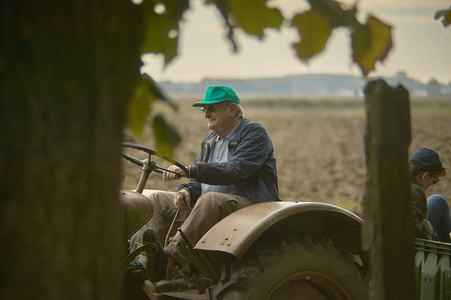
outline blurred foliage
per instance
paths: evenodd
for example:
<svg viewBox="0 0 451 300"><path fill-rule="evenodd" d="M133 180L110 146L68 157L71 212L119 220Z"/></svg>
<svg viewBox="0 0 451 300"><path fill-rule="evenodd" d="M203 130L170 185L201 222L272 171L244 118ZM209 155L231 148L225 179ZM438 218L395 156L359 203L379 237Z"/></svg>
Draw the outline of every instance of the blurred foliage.
<svg viewBox="0 0 451 300"><path fill-rule="evenodd" d="M436 12L434 18L435 20L442 18L442 24L446 27L450 25L451 21L451 7L450 5L450 9L442 10Z"/></svg>
<svg viewBox="0 0 451 300"><path fill-rule="evenodd" d="M359 66L363 74L366 75L375 68L375 62L384 60L392 46L391 33L390 27L383 23L373 16L369 16L366 24L362 25L357 25L354 29L352 36L353 59Z"/></svg>
<svg viewBox="0 0 451 300"><path fill-rule="evenodd" d="M142 136L144 129L144 123L148 116L151 111L152 105L156 98L154 94L150 92L150 89L144 84L141 81L134 90L133 97L129 103L127 112L129 125L133 131L137 136Z"/></svg>
<svg viewBox="0 0 451 300"><path fill-rule="evenodd" d="M369 16L366 24L362 24L356 19L357 6L345 7L337 1L329 0L308 0L311 5L310 10L295 16L292 21L292 25L297 28L301 38L299 43L294 44L298 57L302 60L306 61L323 50L334 29L342 27L348 27L351 33L353 55L352 56L354 61L360 68L363 75L365 76L375 69L375 63L378 61L383 61L387 56L392 46L391 27L385 24L373 16Z"/></svg>
<svg viewBox="0 0 451 300"><path fill-rule="evenodd" d="M324 16L315 11L311 10L301 14L299 14L293 18L292 24L297 28L302 38L299 43L293 44L298 56L301 60L306 61L323 50L332 31L332 27L328 19Z"/></svg>
<svg viewBox="0 0 451 300"><path fill-rule="evenodd" d="M134 95L128 107L128 116L129 124L134 134L141 137L144 132L144 127L147 122L150 113L152 113L152 108L155 100L162 100L172 107L173 111L178 111L178 106L169 99L159 87L157 83L147 74L142 74L142 80L134 90ZM155 138L156 148L157 152L170 161L172 160L172 153L175 148L180 143L181 138L177 130L173 125L169 124L162 114L157 114L153 116L152 125L153 134Z"/></svg>
<svg viewBox="0 0 451 300"><path fill-rule="evenodd" d="M265 36L263 30L268 27L275 28L280 28L284 19L279 9L266 7L266 0L250 0L246 1L238 0L231 0L227 1L221 0L206 0L206 3L217 5L216 6L225 20L230 32L233 32L234 28L238 27L242 29L247 33L255 36L261 39ZM233 37L234 36L229 34L229 39L235 44Z"/></svg>
<svg viewBox="0 0 451 300"><path fill-rule="evenodd" d="M146 34L142 49L142 53L161 53L164 55L166 64L173 60L177 55L179 24L185 11L189 9L189 0L144 0L141 5L144 12L146 27Z"/></svg>
<svg viewBox="0 0 451 300"><path fill-rule="evenodd" d="M310 4L310 10L297 14L290 20L286 20L278 8L268 6L269 0L205 0L204 4L216 6L224 20L224 26L228 29L227 36L233 47L234 52L238 51L238 47L235 37L235 31L238 27L246 33L261 39L265 38L264 29L269 28L279 29L285 23L297 28L301 41L292 45L298 56L304 62L323 51L334 29L341 27L349 28L352 40L353 60L360 68L364 77L374 69L376 61L383 61L392 47L391 28L373 16L368 17L366 24L362 24L356 19L357 5L347 7L334 0L307 0ZM143 0L141 6L144 12L146 23L146 35L142 47L142 53L158 53L164 56L166 66L178 55L179 24L183 19L183 14L189 10L189 0ZM134 97L128 110L129 122L136 135L141 136L143 132L143 123L151 109L154 100L159 99L170 102L163 94L156 83L149 77L147 86L142 83L137 86ZM168 136L177 132L170 129L163 115L153 122L153 131L161 133L156 135L158 145L165 154L171 156L173 147L177 146L179 139Z"/></svg>
<svg viewBox="0 0 451 300"><path fill-rule="evenodd" d="M172 149L173 149L181 142L181 138L176 129L172 125L168 123L162 115L157 115L153 120L153 132L156 139L156 144L157 152L164 154L172 153Z"/></svg>

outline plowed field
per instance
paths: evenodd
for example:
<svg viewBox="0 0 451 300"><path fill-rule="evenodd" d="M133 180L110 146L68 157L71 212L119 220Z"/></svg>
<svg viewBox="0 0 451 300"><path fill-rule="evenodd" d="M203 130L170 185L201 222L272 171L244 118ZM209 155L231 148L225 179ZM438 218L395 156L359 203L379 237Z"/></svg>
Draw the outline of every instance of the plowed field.
<svg viewBox="0 0 451 300"><path fill-rule="evenodd" d="M244 116L262 124L271 136L275 149L279 179L279 188L282 199L286 201L316 201L332 203L343 207L361 215L360 205L365 185L366 172L364 160L363 139L365 121L365 110L363 100L337 99L279 99L275 100L249 99L243 98ZM438 152L444 165L451 166L451 99L434 100L430 99L412 99L411 104L412 141L409 151L409 155L418 149L424 147L430 148ZM191 103L198 100L186 99L182 100L174 99L179 105L179 112L173 112L164 105L158 104L153 109L163 112L170 123L177 127L182 138L180 146L175 150L174 157L185 165L192 164L200 148L200 142L207 131L203 117L197 109L191 107ZM123 169L124 175L123 187L133 189L136 185L140 172L140 168L127 162ZM426 193L430 194L439 193L451 200L451 172ZM146 188L169 190L175 190L181 181L163 183L160 175L153 173ZM134 138L127 129L124 134L125 140L149 147L156 148L149 125L142 138ZM162 162L161 166L169 166Z"/></svg>

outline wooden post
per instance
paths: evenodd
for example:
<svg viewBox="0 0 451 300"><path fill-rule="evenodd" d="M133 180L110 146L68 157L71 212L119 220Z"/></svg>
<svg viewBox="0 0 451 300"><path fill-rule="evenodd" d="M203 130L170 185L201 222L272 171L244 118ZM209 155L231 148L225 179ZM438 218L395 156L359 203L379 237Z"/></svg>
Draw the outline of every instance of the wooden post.
<svg viewBox="0 0 451 300"><path fill-rule="evenodd" d="M363 202L363 210L364 224L362 232L362 250L368 253L372 277L372 286L370 294L370 299L382 300L387 299L417 299L415 284L414 261L414 240L412 220L412 210L410 192L410 180L408 170L408 149L411 139L409 98L408 91L403 87L392 88L383 80L369 81L365 89L365 101L367 120L365 135L365 152L367 171L367 182Z"/></svg>

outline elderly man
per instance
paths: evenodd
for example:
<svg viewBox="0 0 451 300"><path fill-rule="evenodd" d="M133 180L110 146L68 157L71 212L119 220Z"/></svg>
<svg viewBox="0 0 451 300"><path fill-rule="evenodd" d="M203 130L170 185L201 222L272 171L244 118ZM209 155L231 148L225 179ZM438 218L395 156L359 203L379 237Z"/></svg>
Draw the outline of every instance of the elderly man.
<svg viewBox="0 0 451 300"><path fill-rule="evenodd" d="M273 145L266 131L261 125L243 117L243 112L239 98L231 87L224 86L211 86L207 89L203 102L193 103L192 107L199 107L211 132L207 133L202 142L200 152L194 164L187 166L189 182L180 185L177 192L159 192L151 194L150 199L155 209L154 215L147 225L132 237L131 246L132 251L142 244L142 235L146 228L151 228L155 233L153 237L162 241L173 219L177 215L175 222L177 226L181 225L181 229L192 243L196 244L205 233L218 222L235 211L249 205L269 201L280 201L277 179L276 164ZM193 271L190 263L192 256L183 239L178 232L168 245L157 254L160 261L158 279L163 279L165 272L165 265L168 260L175 261L188 271ZM163 175L163 181L180 179L177 175L166 171ZM179 167L172 165L169 170L184 173Z"/></svg>

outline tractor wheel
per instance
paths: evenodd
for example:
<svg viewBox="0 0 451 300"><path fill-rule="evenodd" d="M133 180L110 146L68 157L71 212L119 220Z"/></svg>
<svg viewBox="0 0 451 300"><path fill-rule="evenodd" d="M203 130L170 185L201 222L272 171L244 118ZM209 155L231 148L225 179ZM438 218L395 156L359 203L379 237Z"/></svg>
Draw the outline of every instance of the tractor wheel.
<svg viewBox="0 0 451 300"><path fill-rule="evenodd" d="M368 282L362 274L354 260L353 255L347 251L340 250L328 239L310 236L286 235L258 241L246 254L243 258L232 263L229 267L225 266L222 269L221 280L214 290L214 298L221 300L234 300L245 299L249 300L304 299L334 299L338 300L363 299L368 299Z"/></svg>

